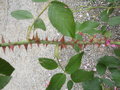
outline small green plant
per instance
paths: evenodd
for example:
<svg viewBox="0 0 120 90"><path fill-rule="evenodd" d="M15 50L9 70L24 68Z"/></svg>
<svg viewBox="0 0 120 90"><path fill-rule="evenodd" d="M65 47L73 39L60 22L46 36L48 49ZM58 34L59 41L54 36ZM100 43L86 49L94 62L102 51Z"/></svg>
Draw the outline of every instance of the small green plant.
<svg viewBox="0 0 120 90"><path fill-rule="evenodd" d="M53 76L50 81L50 83L46 89L47 90L60 90L65 82L67 82L67 86L68 90L71 90L75 83L82 83L83 89L86 90L112 90L116 88L116 87L120 87L120 48L119 50L120 45L120 41L115 41L110 39L111 35L110 31L106 30L106 26L108 25L113 26L119 25L120 23L120 16L113 16L111 15L115 10L116 9L120 8L120 4L119 0L106 0L106 2L110 2L108 6L100 6L96 7L90 6L81 6L79 7L83 7L88 10L99 8L102 8L103 10L99 15L101 22L105 23L105 25L103 25L96 21L91 20L82 22L83 23L74 21L73 13L67 5L59 1L55 0L51 1L45 0L31 0L34 2L44 2L48 1L49 3L35 19L32 24L28 27L28 30L26 38L27 40L23 41L6 43L4 39L5 38L2 38L2 42L0 45L0 47L2 47L5 53L6 46L13 50L14 50L15 45L16 46L24 45L26 50L27 50L28 43L29 44L45 44L46 46L49 44L54 44L55 46L54 56L56 60L51 59L43 57L38 59L42 67L49 70L53 70L59 67L64 71L53 75ZM90 44L101 46L99 45L103 45L107 47L114 47L114 52L116 56L104 56L100 58L99 58L98 62L96 66L96 71L88 71L81 69L80 70L81 63L82 58L84 54L84 50L83 49L88 45L92 45ZM45 21L40 17L47 8L48 10L48 16L51 23L56 29L59 33L60 32L63 36L60 40L48 40L49 36L48 38L47 36L45 40L40 40L40 39L37 34L31 39L30 37L31 31L36 29L37 28L41 29L45 31L46 31L46 27L44 23ZM14 68L8 63L4 60L0 58L0 89L1 89L8 83L11 78L11 74L14 70ZM65 48L69 45L71 46L76 50L77 54L73 56L72 56L65 67L62 67L61 63L59 61L60 57L59 54L60 48ZM34 17L31 12L30 12L26 10L16 10L11 13L11 15L15 18L19 20L29 19L33 19ZM66 36L71 37L72 40L69 41L65 41L64 36ZM105 75L108 70L111 73L109 74L110 78L106 78ZM96 38L97 34L100 34L104 37L100 38ZM66 80L67 74L70 76L71 80ZM86 35L88 38L87 40L83 40ZM98 28L100 25L102 29L98 30ZM91 0L95 2L97 0Z"/></svg>

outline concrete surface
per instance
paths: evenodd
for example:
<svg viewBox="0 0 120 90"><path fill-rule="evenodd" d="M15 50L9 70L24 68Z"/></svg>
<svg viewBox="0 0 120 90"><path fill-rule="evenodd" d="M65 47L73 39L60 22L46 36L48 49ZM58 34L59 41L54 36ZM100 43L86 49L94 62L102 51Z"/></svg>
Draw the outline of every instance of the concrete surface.
<svg viewBox="0 0 120 90"><path fill-rule="evenodd" d="M23 46L20 47L22 48L15 47L14 52L13 52L7 48L6 51L5 55L0 47L0 57L1 57L9 62L15 69L15 70L12 75L13 77L10 82L3 90L45 90L46 86L47 86L52 75L58 72L63 72L59 69L54 70L56 71L49 71L41 67L38 61L39 56L40 57L42 57L55 58L53 57L54 51L54 47L53 45L49 45L46 47L42 45L39 46L41 47L37 47L37 45L33 45L32 49L29 45L27 52ZM34 3L30 0L0 0L0 38L3 36L6 42L11 41L25 40L26 38L26 33L28 25L30 25L32 21L33 20L27 20L22 21L22 20L19 21L11 17L10 13L15 10L21 9L30 10L35 16L44 8L47 3ZM108 54L109 51L110 50L101 46L100 48L93 46L89 46L85 48L85 54L81 68L88 69L95 69L96 61L96 59L103 55ZM61 36L52 26L49 21L47 15L47 11L40 17L44 20L47 27L47 31L45 32L41 30L37 30L36 32L38 32L40 38L43 39L47 36L48 36L50 40L60 38ZM61 53L61 62L63 66L64 66L69 58L75 54L75 51L70 47L69 46L67 50L62 50ZM76 10L78 9L76 7L80 5L86 5L90 2L89 1L81 0L60 0L62 1L69 5L71 9ZM91 19L90 18L89 13L81 11L82 12L74 12L75 20L82 21ZM82 90L82 88L80 84L78 84L74 86L73 90ZM66 87L66 85L63 86L62 90L67 90Z"/></svg>

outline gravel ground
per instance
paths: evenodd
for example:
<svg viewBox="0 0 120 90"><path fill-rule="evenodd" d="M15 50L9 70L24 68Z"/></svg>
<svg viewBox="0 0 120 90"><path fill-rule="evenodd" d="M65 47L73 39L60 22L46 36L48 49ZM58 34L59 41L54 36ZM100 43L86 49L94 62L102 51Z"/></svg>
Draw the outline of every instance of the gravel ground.
<svg viewBox="0 0 120 90"><path fill-rule="evenodd" d="M42 45L41 44L39 48L37 45L33 45L32 49L29 45L27 52L23 46L22 45L20 49L17 47L15 47L14 52L10 51L7 47L5 55L0 47L0 57L6 59L9 63L15 67L15 70L12 75L13 77L10 82L3 90L45 90L46 86L47 86L52 75L58 72L62 72L61 69L57 69L54 71L50 71L46 70L40 66L38 60L36 60L40 57L44 57L53 58L54 52L54 47L53 45L49 45L46 47ZM0 0L0 39L2 36L4 37L6 42L11 41L25 40L26 36L27 27L31 24L32 20L29 20L19 21L11 17L10 13L14 10L23 9L30 10L35 16L45 7L47 3L34 3L30 1L32 0ZM99 47L91 45L89 46L88 46L84 49L85 53L82 64L81 68L88 70L95 70L95 66L99 57L106 55L113 55L111 51L113 49L102 46ZM77 6L84 5L91 5L90 0L60 0L66 3L74 12L74 16L76 21L78 21L83 22L83 21L92 19L96 13L100 12L101 11L97 10L92 11L92 13L85 10L78 11L81 9ZM61 38L61 34L58 33L53 27L48 20L47 11L40 17L44 20L47 27L47 31L45 32L41 30L36 31L41 39L45 39L46 36L48 36L50 40L54 39ZM64 48L61 52L61 63L64 67L65 66L68 59L75 54L75 51L70 47L68 47L66 51ZM115 31L112 31L114 36L114 40L119 38L120 31L118 31L120 27L114 27ZM74 90L82 90L82 88L80 84L76 84L73 89ZM93 5L104 5L104 4L103 0L96 1L98 2ZM65 84L62 90L67 90ZM113 30L113 28L109 29Z"/></svg>

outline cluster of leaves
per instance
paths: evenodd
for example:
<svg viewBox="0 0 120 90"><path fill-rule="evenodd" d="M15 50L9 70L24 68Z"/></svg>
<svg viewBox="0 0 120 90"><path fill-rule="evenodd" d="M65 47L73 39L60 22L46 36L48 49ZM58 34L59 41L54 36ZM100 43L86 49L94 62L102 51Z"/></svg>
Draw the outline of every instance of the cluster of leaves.
<svg viewBox="0 0 120 90"><path fill-rule="evenodd" d="M74 84L77 83L82 83L84 90L102 90L111 89L109 88L113 89L115 85L116 86L119 87L120 85L120 54L120 49L116 48L117 49L114 49L116 56L106 56L99 58L98 62L96 66L97 71L86 71L82 69L79 69L81 64L82 56L85 54L82 52L71 57L69 61L68 59L68 64L66 65L64 69L64 73L58 73L56 74L51 78L49 86L45 89L48 90L60 90L65 82L66 81L67 81L67 86L68 90L71 90ZM59 67L56 61L52 59L46 58L39 58L39 63L40 61L41 66L49 70L53 70ZM66 73L67 74L69 74L71 78L71 80L66 80ZM109 71L110 73L109 78L104 77L104 75ZM105 87L104 86L109 86L105 89ZM97 73L97 77L96 75Z"/></svg>
<svg viewBox="0 0 120 90"><path fill-rule="evenodd" d="M96 64L97 71L86 71L82 69L80 69L81 63L82 58L84 54L84 52L80 52L79 48L76 44L74 48L77 52L79 53L75 55L68 60L68 64L63 68L61 69L65 72L63 73L58 73L54 75L53 76L50 81L50 83L46 89L47 90L60 90L65 82L67 81L67 86L68 90L71 90L75 82L76 83L82 83L84 90L102 90L104 85L108 85L109 87L120 86L120 71L119 69L120 63L119 59L120 55L120 50L118 49L113 50L115 51L116 57L110 56L105 56L100 58L97 65ZM42 11L34 21L32 25L28 28L36 30L38 28L44 30L45 32L46 28L46 27L43 20L40 17L40 16L48 7L48 16L51 23L57 30L59 32L65 36L68 36L77 40L82 40L83 38L78 34L79 32L86 33L90 35L93 35L98 33L104 35L106 36L104 37L109 37L111 33L106 30L106 26L102 26L101 30L97 30L100 25L100 23L91 20L83 22L84 23L76 22L75 22L72 11L70 10L68 6L63 3L56 0L52 1L51 1L47 7ZM119 5L117 2L119 2L119 0L105 0L111 3L107 6L104 11L101 12L100 17L101 21L105 23L113 26L118 25L120 24L120 16L111 16L113 11L114 11L115 7ZM2 59L0 59L0 89L4 87L9 81L11 77L12 76L10 76L14 69L11 65ZM55 60L47 58L39 58L39 61L42 67L49 70L53 70L57 68L58 68L59 64L60 63L55 61ZM15 18L19 20L29 19L33 19L34 15L33 17L32 13L26 10L16 10L11 13L11 15ZM103 77L107 70L111 72L110 76L112 76L108 79ZM47 0L31 0L34 2L45 2L49 0ZM66 80L66 77L68 73L70 76L70 80ZM97 73L100 76L96 76ZM54 52L57 53L59 52Z"/></svg>

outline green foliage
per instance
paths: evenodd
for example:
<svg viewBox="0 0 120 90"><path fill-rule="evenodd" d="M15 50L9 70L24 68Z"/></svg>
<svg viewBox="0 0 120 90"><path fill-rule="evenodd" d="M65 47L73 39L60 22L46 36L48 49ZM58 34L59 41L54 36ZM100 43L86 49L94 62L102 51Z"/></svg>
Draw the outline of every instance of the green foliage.
<svg viewBox="0 0 120 90"><path fill-rule="evenodd" d="M14 69L8 62L1 58L0 59L0 89L4 88L8 83L10 81L11 77L10 75L11 75L14 70Z"/></svg>
<svg viewBox="0 0 120 90"><path fill-rule="evenodd" d="M101 78L103 84L104 83L106 85L108 85L110 87L116 86L120 86L120 78L119 80L120 76L120 70L118 69L120 65L120 60L112 56L105 56L101 58L100 58L98 63L96 67L97 67L97 72L101 75L105 74L105 72L107 69L108 68L111 73L111 80L103 78Z"/></svg>
<svg viewBox="0 0 120 90"><path fill-rule="evenodd" d="M39 58L39 63L40 61L41 66L49 70L52 70L57 68L58 66L58 65L54 60L47 58Z"/></svg>
<svg viewBox="0 0 120 90"><path fill-rule="evenodd" d="M94 72L92 71L87 71L80 69L71 74L71 79L76 83L87 81L93 79L94 76Z"/></svg>
<svg viewBox="0 0 120 90"><path fill-rule="evenodd" d="M101 81L99 78L95 77L95 78L89 81L87 81L82 83L84 90L102 90Z"/></svg>
<svg viewBox="0 0 120 90"><path fill-rule="evenodd" d="M34 2L45 2L49 0L47 0L31 0Z"/></svg>
<svg viewBox="0 0 120 90"><path fill-rule="evenodd" d="M116 84L112 81L108 79L103 78L101 79L102 83L105 83L103 84L108 85L110 87L114 87L115 85Z"/></svg>
<svg viewBox="0 0 120 90"><path fill-rule="evenodd" d="M114 51L115 55L119 57L120 57L120 48L115 48Z"/></svg>
<svg viewBox="0 0 120 90"><path fill-rule="evenodd" d="M14 70L14 69L8 62L1 58L0 59L0 74L7 75L7 76L11 75Z"/></svg>
<svg viewBox="0 0 120 90"><path fill-rule="evenodd" d="M109 16L113 13L114 9L115 8L108 8L104 10L100 13L100 17L102 21L107 22L108 22L109 18ZM111 3L107 6L110 7L115 6L113 5L115 4Z"/></svg>
<svg viewBox="0 0 120 90"><path fill-rule="evenodd" d="M13 17L19 20L28 19L32 19L33 17L32 13L26 10L15 10L17 11L13 11L11 14Z"/></svg>
<svg viewBox="0 0 120 90"><path fill-rule="evenodd" d="M69 36L73 38L75 37L75 24L73 14L71 10L70 10L68 6L61 2L57 1L52 1L49 7L48 14L51 24L60 32L64 35L67 36Z"/></svg>
<svg viewBox="0 0 120 90"><path fill-rule="evenodd" d="M94 28L97 28L99 25L99 23L94 21L86 21L80 24L81 23L78 23L76 24L76 28L78 32L84 32L82 33L92 34L90 35L95 34L100 32L100 31Z"/></svg>
<svg viewBox="0 0 120 90"><path fill-rule="evenodd" d="M105 74L107 68L104 64L98 63L96 67L97 69L98 74L102 75Z"/></svg>
<svg viewBox="0 0 120 90"><path fill-rule="evenodd" d="M101 64L106 66L110 68L115 68L120 66L120 60L116 58L113 56L105 56L99 59L99 63L97 64Z"/></svg>
<svg viewBox="0 0 120 90"><path fill-rule="evenodd" d="M109 5L104 7L105 6L102 7L98 6L98 8L104 8L103 9L103 10L100 14L100 18L102 22L106 24L102 25L101 22L89 20L90 21L84 21L83 23L79 22L75 23L74 19L73 14L69 7L65 4L56 0L53 0L47 5L37 17L32 24L28 30L28 34L33 28L36 29L38 28L46 31L46 27L43 20L40 16L41 16L44 11L48 8L48 16L51 23L58 31L59 32L65 36L69 36L73 39L74 43L69 42L73 47L76 51L77 53L75 56L71 57L67 64L65 68L63 68L59 61L55 63L55 60L47 58L39 58L39 61L42 67L46 69L51 70L56 69L59 65L63 71L65 73L58 73L54 75L53 76L50 81L50 83L46 90L60 90L65 82L66 80L66 74L70 74L71 79L73 79L67 82L67 86L68 90L71 90L75 81L75 83L81 83L82 81L83 89L86 90L102 90L103 86L106 85L113 88L115 86L120 86L120 49L115 47L114 52L117 57L111 56L104 56L99 59L97 64L96 67L97 71L96 72L92 71L87 71L80 69L81 61L84 52L79 53L81 48L80 44L76 43L77 41L81 42L82 40L82 45L86 45L85 41L84 43L84 39L83 34L85 35L90 34L90 35L94 35L101 34L107 39L103 40L103 41L107 42L105 41L110 38L112 36L111 32L106 30L108 26L109 25L113 26L118 25L120 24L120 16L112 16L113 11L118 7L120 3L115 3L120 1L118 0L105 0L107 1ZM9 63L4 60L0 58L0 89L1 89L8 83L11 78L11 74L14 70L14 69ZM19 20L28 19L33 19L33 17L32 13L26 10L16 10L11 13L11 15L15 18ZM66 46L66 42L59 41L58 43L50 41L52 42L48 42L56 45L54 53L54 57L58 60L60 58L59 47L65 44ZM106 72L107 69L111 72L110 77L110 79L103 78ZM88 44L99 44L94 42L94 36L91 37L93 37L93 41L87 41ZM49 0L47 0L31 0L34 2L45 2ZM39 43L36 41L39 41L37 37L33 40L37 43ZM96 9L97 7L88 7L89 11L91 8ZM120 42L114 42L114 44L120 44ZM99 78L94 76L96 76L97 73L99 77ZM95 2L98 0L90 0ZM98 30L99 27L101 27L101 30ZM80 33L82 34L80 36L79 32ZM47 42L47 41L48 40L44 41ZM88 33L86 34L83 33Z"/></svg>
<svg viewBox="0 0 120 90"><path fill-rule="evenodd" d="M0 89L4 88L8 83L10 81L11 77L12 76L4 76L0 75Z"/></svg>
<svg viewBox="0 0 120 90"><path fill-rule="evenodd" d="M112 13L114 9L112 8L110 9L108 9L101 12L100 17L102 21L107 22L108 22L110 14L112 14Z"/></svg>
<svg viewBox="0 0 120 90"><path fill-rule="evenodd" d="M76 55L71 58L68 63L66 67L65 66L65 71L70 74L71 74L80 68L81 60L84 53L83 52L81 53Z"/></svg>
<svg viewBox="0 0 120 90"><path fill-rule="evenodd" d="M109 69L111 73L112 79L115 83L116 86L120 86L120 70L114 69Z"/></svg>
<svg viewBox="0 0 120 90"><path fill-rule="evenodd" d="M68 90L71 90L73 86L73 82L74 81L70 80L67 82L67 86Z"/></svg>
<svg viewBox="0 0 120 90"><path fill-rule="evenodd" d="M111 17L108 21L108 24L113 26L118 25L120 24L120 16L113 16L115 17Z"/></svg>
<svg viewBox="0 0 120 90"><path fill-rule="evenodd" d="M65 83L66 79L66 75L62 73L58 73L56 74L51 78L49 86L45 89L47 90L60 90L64 83Z"/></svg>
<svg viewBox="0 0 120 90"><path fill-rule="evenodd" d="M42 19L38 18L34 23L34 27L35 29L39 28L45 31L46 29L45 25Z"/></svg>

